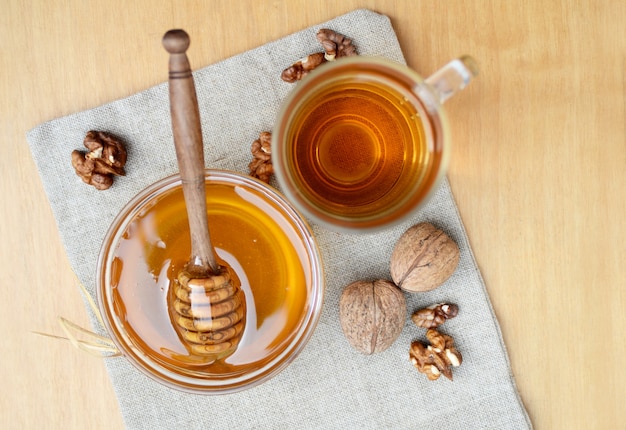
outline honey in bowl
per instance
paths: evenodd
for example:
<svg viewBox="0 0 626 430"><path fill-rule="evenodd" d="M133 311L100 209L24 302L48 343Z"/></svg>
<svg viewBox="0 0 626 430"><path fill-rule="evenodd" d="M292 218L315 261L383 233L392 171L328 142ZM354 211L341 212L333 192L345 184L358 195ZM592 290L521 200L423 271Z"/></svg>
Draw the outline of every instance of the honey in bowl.
<svg viewBox="0 0 626 430"><path fill-rule="evenodd" d="M107 237L99 262L99 300L106 324L118 346L135 365L151 377L183 390L198 392L228 392L247 387L264 380L286 366L304 346L315 326L320 313L323 293L323 275L316 245L307 225L293 209L272 189L250 178L227 172L209 171L205 182L211 235L219 263L230 268L232 277L238 280L245 295L246 323L240 343L232 355L216 360L191 354L188 347L174 328L169 306L175 278L190 257L190 241L188 223L180 180L176 177L167 178L143 192L131 202L114 223Z"/></svg>

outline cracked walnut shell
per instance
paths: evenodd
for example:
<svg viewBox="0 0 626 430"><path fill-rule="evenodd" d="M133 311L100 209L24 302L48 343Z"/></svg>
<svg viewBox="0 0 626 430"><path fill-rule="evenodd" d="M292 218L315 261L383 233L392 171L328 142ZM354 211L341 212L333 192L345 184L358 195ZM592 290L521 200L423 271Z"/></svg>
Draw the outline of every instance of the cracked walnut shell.
<svg viewBox="0 0 626 430"><path fill-rule="evenodd" d="M402 289L411 292L421 292L433 290L443 284L455 271L459 261L460 253L457 244L445 233L429 223L420 223L408 229L399 239L392 252L390 268L392 278L396 285Z"/></svg>
<svg viewBox="0 0 626 430"><path fill-rule="evenodd" d="M341 295L339 307L340 321L343 332L352 347L364 354L368 355L386 350L399 336L404 326L406 318L406 303L404 295L393 283L385 280L378 280L374 281L357 281L347 286Z"/></svg>

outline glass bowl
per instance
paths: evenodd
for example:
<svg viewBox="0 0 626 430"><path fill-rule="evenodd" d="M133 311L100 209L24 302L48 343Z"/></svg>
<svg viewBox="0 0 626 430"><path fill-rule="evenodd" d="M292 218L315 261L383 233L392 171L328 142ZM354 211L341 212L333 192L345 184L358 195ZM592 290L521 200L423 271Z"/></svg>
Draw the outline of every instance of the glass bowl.
<svg viewBox="0 0 626 430"><path fill-rule="evenodd" d="M176 332L168 312L168 292L178 272L190 257L189 230L180 177L176 175L165 178L143 190L126 205L115 219L105 237L97 264L97 298L106 328L119 350L142 373L167 386L191 393L214 394L231 393L260 384L280 372L301 352L315 329L321 313L324 293L324 277L321 259L316 242L306 222L277 191L256 179L227 171L207 170L205 178L210 234L220 263L229 265L240 280L246 299L246 324L241 341L236 351L230 356L209 364L190 354Z"/></svg>

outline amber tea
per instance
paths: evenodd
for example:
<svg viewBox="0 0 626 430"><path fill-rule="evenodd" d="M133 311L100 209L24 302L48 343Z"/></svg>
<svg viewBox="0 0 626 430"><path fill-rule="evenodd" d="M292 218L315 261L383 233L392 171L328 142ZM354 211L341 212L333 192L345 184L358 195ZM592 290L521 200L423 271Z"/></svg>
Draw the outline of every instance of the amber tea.
<svg viewBox="0 0 626 430"><path fill-rule="evenodd" d="M445 122L439 105L444 99L430 83L441 84L439 80L428 83L408 68L384 59L365 57L350 57L320 66L298 84L282 105L272 143L272 154L279 184L287 196L298 208L318 222L339 230L360 229L376 229L399 221L426 201L444 175L448 154L444 138Z"/></svg>
<svg viewBox="0 0 626 430"><path fill-rule="evenodd" d="M293 147L292 163L300 178L302 188L309 198L325 210L344 216L362 216L384 210L389 204L386 200L393 201L420 181L438 154L429 151L419 113L402 94L396 94L374 83L360 82L340 84L339 88L329 87L325 92L317 93L297 115L292 126L291 143Z"/></svg>

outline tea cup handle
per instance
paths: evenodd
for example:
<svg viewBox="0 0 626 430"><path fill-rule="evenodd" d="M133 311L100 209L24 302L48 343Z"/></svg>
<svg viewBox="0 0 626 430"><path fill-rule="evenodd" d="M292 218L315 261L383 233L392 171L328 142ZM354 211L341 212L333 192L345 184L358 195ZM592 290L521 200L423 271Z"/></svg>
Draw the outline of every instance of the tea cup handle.
<svg viewBox="0 0 626 430"><path fill-rule="evenodd" d="M438 98L439 102L442 104L452 96L467 86L473 78L477 76L479 72L477 63L471 56L463 56L453 60L437 71L425 80L425 82L435 94Z"/></svg>

